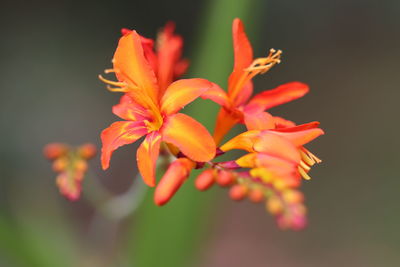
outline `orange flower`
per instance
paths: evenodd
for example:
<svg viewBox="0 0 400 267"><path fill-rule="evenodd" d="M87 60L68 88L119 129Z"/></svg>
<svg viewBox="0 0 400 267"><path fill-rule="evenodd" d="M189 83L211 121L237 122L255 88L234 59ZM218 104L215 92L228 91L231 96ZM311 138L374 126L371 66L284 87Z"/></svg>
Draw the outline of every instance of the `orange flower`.
<svg viewBox="0 0 400 267"><path fill-rule="evenodd" d="M312 165L321 161L302 146L325 133L318 126L319 122L314 122L287 128L268 130L253 130L245 132L233 138L220 148L223 151L228 151L234 149L240 149L251 153L243 157L236 161L239 166L247 168L253 168L262 167L271 170L275 173L286 173L281 176L292 177L293 174L300 177L300 175L306 179L310 179L307 173ZM295 167L294 172L292 167Z"/></svg>
<svg viewBox="0 0 400 267"><path fill-rule="evenodd" d="M100 80L117 87L108 90L127 93L121 99L121 103L112 109L115 114L125 120L116 122L102 132L101 137L103 143L101 160L103 169L108 169L110 158L114 150L123 145L133 143L141 137L146 136L137 151L137 162L139 170L146 184L150 186L155 186L155 164L159 154L160 146L162 141L172 145L193 161L202 162L208 161L214 157L216 148L213 140L206 128L189 116L177 112L182 108L210 89L217 86L204 79L187 79L175 81L163 90L155 74L154 70L146 57L146 47L143 43L143 38L135 31L131 31L121 37L113 59L113 69L105 72L114 72L119 82L106 80L100 76Z"/></svg>
<svg viewBox="0 0 400 267"><path fill-rule="evenodd" d="M275 128L275 122L273 117L268 113L265 110L285 103L301 97L309 91L308 85L298 82L293 82L282 85L272 90L265 91L256 95L250 100L253 91L252 78L258 74L262 74L268 71L276 64L280 63L280 59L281 51L272 49L267 57L261 58L253 59L253 50L244 30L241 20L236 18L233 22L232 31L233 36L234 58L234 67L228 81L228 92L220 91L216 88L213 96L208 97L223 106L222 107L217 118L214 134L214 139L218 145L226 134L237 122L245 123L248 130L259 129L268 129Z"/></svg>
<svg viewBox="0 0 400 267"><path fill-rule="evenodd" d="M234 185L231 189L230 193L232 199L242 199L247 195L254 202L259 202L265 199L266 209L277 218L276 220L280 228L285 229L290 228L295 230L299 230L305 227L307 223L303 194L297 189L300 185L302 175L305 179L309 179L308 172L311 166L310 161L316 158L302 146L324 133L321 129L317 128L319 123L313 122L311 123L290 127L267 130L251 130L238 135L219 148L223 151L227 151L235 149L245 150L249 153L232 162L226 162L215 165L222 167L227 166L246 168L250 170L241 173L237 173Z"/></svg>

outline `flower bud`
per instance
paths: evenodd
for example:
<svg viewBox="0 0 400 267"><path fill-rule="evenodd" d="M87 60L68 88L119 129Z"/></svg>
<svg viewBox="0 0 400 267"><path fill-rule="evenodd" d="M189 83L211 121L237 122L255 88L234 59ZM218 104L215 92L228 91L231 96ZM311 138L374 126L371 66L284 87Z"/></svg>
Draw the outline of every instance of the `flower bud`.
<svg viewBox="0 0 400 267"><path fill-rule="evenodd" d="M56 179L57 186L58 186L61 193L63 195L70 201L74 201L78 200L81 192L81 187L80 182L77 181L72 178L74 177L70 177L67 173L63 172L58 175Z"/></svg>
<svg viewBox="0 0 400 267"><path fill-rule="evenodd" d="M258 188L255 188L251 189L248 196L250 200L251 201L255 203L259 203L260 202L265 198L264 194L262 190Z"/></svg>
<svg viewBox="0 0 400 267"><path fill-rule="evenodd" d="M82 159L77 160L74 164L75 170L78 172L86 172L88 167L88 165L86 161Z"/></svg>
<svg viewBox="0 0 400 267"><path fill-rule="evenodd" d="M280 199L276 196L272 196L267 200L266 204L266 208L271 214L276 215L282 213L284 208L282 203Z"/></svg>
<svg viewBox="0 0 400 267"><path fill-rule="evenodd" d="M45 157L50 160L53 160L66 154L68 150L68 148L65 144L59 143L50 143L45 146L43 152Z"/></svg>
<svg viewBox="0 0 400 267"><path fill-rule="evenodd" d="M196 188L201 191L207 190L209 188L214 184L215 180L214 170L212 169L208 169L204 171L196 178L195 183Z"/></svg>
<svg viewBox="0 0 400 267"><path fill-rule="evenodd" d="M285 190L282 196L285 201L289 203L300 203L304 201L304 196L300 191L292 190Z"/></svg>
<svg viewBox="0 0 400 267"><path fill-rule="evenodd" d="M82 145L78 148L78 152L79 156L85 159L89 159L94 157L95 156L97 151L96 147L92 144L91 143L87 143L87 144Z"/></svg>
<svg viewBox="0 0 400 267"><path fill-rule="evenodd" d="M227 186L231 185L234 181L234 174L233 176L232 172L224 170L220 170L222 171L219 171L217 176L216 179L217 183L221 186Z"/></svg>
<svg viewBox="0 0 400 267"><path fill-rule="evenodd" d="M160 206L166 204L180 187L189 175L191 170L195 167L195 164L190 160L186 158L179 158L170 164L169 168L161 179L155 190L154 196L154 200L156 204Z"/></svg>
<svg viewBox="0 0 400 267"><path fill-rule="evenodd" d="M68 161L66 157L59 157L61 158L57 158L53 163L52 167L55 172L62 172L66 170L68 163Z"/></svg>
<svg viewBox="0 0 400 267"><path fill-rule="evenodd" d="M230 198L237 201L241 200L246 197L248 190L249 189L245 186L240 184L235 184L237 185L232 186L229 192Z"/></svg>

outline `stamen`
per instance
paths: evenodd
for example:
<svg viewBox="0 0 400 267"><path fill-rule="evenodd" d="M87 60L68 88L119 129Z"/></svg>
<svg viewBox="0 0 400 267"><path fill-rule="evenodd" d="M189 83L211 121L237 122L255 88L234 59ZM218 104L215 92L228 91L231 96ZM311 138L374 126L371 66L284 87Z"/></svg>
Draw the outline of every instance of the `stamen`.
<svg viewBox="0 0 400 267"><path fill-rule="evenodd" d="M128 92L127 88L122 88L112 87L108 85L107 84L107 89L112 92Z"/></svg>
<svg viewBox="0 0 400 267"><path fill-rule="evenodd" d="M254 60L250 66L246 69L245 70L249 72L254 72L256 73L251 73L252 77L258 74L263 74L265 73L272 68L275 64L279 64L281 62L280 57L282 53L281 49L277 51L274 49L270 49L270 52L268 56L264 58L258 58Z"/></svg>
<svg viewBox="0 0 400 267"><path fill-rule="evenodd" d="M299 165L298 170L302 177L306 180L311 180L311 178L304 169L300 166Z"/></svg>
<svg viewBox="0 0 400 267"><path fill-rule="evenodd" d="M320 159L308 150L307 149L303 147L301 150L301 156L304 161L309 165L311 166L315 164L316 163L320 163L323 161ZM312 162L312 164L309 164L309 162Z"/></svg>
<svg viewBox="0 0 400 267"><path fill-rule="evenodd" d="M300 162L300 167L307 171L309 171L311 169L309 165L307 165L302 159Z"/></svg>
<svg viewBox="0 0 400 267"><path fill-rule="evenodd" d="M119 71L115 69L105 69L104 72L105 73L107 74L112 73L118 73Z"/></svg>
<svg viewBox="0 0 400 267"><path fill-rule="evenodd" d="M280 63L280 58L282 51L280 50L276 51L275 49L271 49L267 57L255 59L248 68L244 69L244 71L239 80L235 83L233 88L229 88L230 96L230 100L236 101L236 98L239 92L247 82L251 80L255 76L259 74L263 74L270 70L273 66Z"/></svg>
<svg viewBox="0 0 400 267"><path fill-rule="evenodd" d="M312 166L316 163L313 159L309 157L309 156L306 152L302 151L300 152L302 161L306 163L307 165Z"/></svg>
<svg viewBox="0 0 400 267"><path fill-rule="evenodd" d="M107 84L108 84L119 87L125 87L127 86L126 83L122 82L117 82L106 79L101 76L103 75L98 75L98 78L103 82Z"/></svg>

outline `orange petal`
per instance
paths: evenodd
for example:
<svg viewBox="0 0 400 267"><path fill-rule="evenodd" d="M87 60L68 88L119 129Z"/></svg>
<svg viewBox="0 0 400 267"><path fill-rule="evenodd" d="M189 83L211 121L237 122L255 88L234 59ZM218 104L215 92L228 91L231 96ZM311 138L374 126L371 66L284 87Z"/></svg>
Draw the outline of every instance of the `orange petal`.
<svg viewBox="0 0 400 267"><path fill-rule="evenodd" d="M253 131L248 131L240 134L230 140L222 146L221 145L220 149L225 152L230 150L237 149L244 150L250 152L255 152L254 148L253 147L256 140L260 138L259 136L261 132L262 131L256 130L251 130Z"/></svg>
<svg viewBox="0 0 400 267"><path fill-rule="evenodd" d="M228 85L229 83L228 90L229 94L231 94L235 86L239 81L243 73L245 68L246 68L252 63L253 57L253 51L250 43L246 35L242 21L237 18L233 20L232 31L233 40L234 56L234 68L229 78Z"/></svg>
<svg viewBox="0 0 400 267"><path fill-rule="evenodd" d="M174 77L175 79L178 78L184 74L187 70L189 66L189 60L185 59L183 59L179 61L175 64L174 71Z"/></svg>
<svg viewBox="0 0 400 267"><path fill-rule="evenodd" d="M303 145L313 140L319 136L324 134L323 130L319 128L312 128L314 129L309 129L300 131L288 132L278 131L274 131L274 133L287 139L291 142L296 146L298 147Z"/></svg>
<svg viewBox="0 0 400 267"><path fill-rule="evenodd" d="M146 60L140 35L135 31L133 31L120 38L119 44L114 55L113 62L116 75L119 80L128 84L132 92L136 97L138 95L138 91L142 91L142 99L135 99L139 102L143 102L149 105L149 101L151 101L153 106L158 104L158 87L155 74L148 61Z"/></svg>
<svg viewBox="0 0 400 267"><path fill-rule="evenodd" d="M225 91L218 86L217 84L213 83L212 84L213 86L203 93L200 97L204 99L209 99L222 106L228 106L228 97Z"/></svg>
<svg viewBox="0 0 400 267"><path fill-rule="evenodd" d="M203 93L209 89L213 87L213 84L207 80L198 78L192 79L182 79L175 82L170 85L166 90L161 100L161 111L167 114L172 114L177 112L185 106L197 98Z"/></svg>
<svg viewBox="0 0 400 267"><path fill-rule="evenodd" d="M239 91L232 101L236 107L240 106L248 102L249 99L253 93L253 83L250 79L241 89L240 87Z"/></svg>
<svg viewBox="0 0 400 267"><path fill-rule="evenodd" d="M253 147L255 151L260 152L287 160L297 163L300 162L300 155L299 151L294 144L287 139L271 131L264 131L259 134L259 138L255 139Z"/></svg>
<svg viewBox="0 0 400 267"><path fill-rule="evenodd" d="M168 22L164 28L159 34L157 38L157 45L158 65L158 71L157 75L160 88L160 94L162 95L165 90L173 81L175 77L175 71L176 67L180 62L183 44L183 39L178 35L174 34L175 26L174 22Z"/></svg>
<svg viewBox="0 0 400 267"><path fill-rule="evenodd" d="M145 57L149 63L154 72L157 73L157 57L154 51L153 45L154 47L154 41L151 39L141 36L140 36L143 49ZM121 30L121 34L123 35L127 35L131 33L133 31L131 30L126 28L122 28Z"/></svg>
<svg viewBox="0 0 400 267"><path fill-rule="evenodd" d="M155 190L154 196L154 200L156 204L160 206L166 204L172 197L188 177L191 171L195 166L194 162L186 158L180 158L171 163L163 177L162 177Z"/></svg>
<svg viewBox="0 0 400 267"><path fill-rule="evenodd" d="M102 149L101 160L103 169L107 169L109 166L109 162L112 154L115 150L121 146L135 142L139 138L147 133L147 129L142 121L133 122L131 121L120 121L114 123L109 127L102 131L101 135L102 145Z"/></svg>
<svg viewBox="0 0 400 267"><path fill-rule="evenodd" d="M267 154L263 153L251 153L243 156L237 160L236 159L236 163L244 168L252 168L250 169L259 168L264 168L268 170L268 172L278 176L282 178L290 179L294 177L299 177L296 171L298 165L296 162Z"/></svg>
<svg viewBox="0 0 400 267"><path fill-rule="evenodd" d="M184 114L179 113L167 117L162 130L163 141L171 143L178 147L182 153L194 161L205 162L214 158L216 151L216 147L213 139L204 126L192 118Z"/></svg>
<svg viewBox="0 0 400 267"><path fill-rule="evenodd" d="M275 122L273 116L266 112L244 112L244 119L246 126L248 130L264 130L271 129L275 128Z"/></svg>
<svg viewBox="0 0 400 267"><path fill-rule="evenodd" d="M284 159L280 157L272 156L268 154L262 153L258 153L257 156L256 162L257 166L266 168L267 169L282 178L296 177L299 178L297 171L297 167L298 165L297 163L290 160Z"/></svg>
<svg viewBox="0 0 400 267"><path fill-rule="evenodd" d="M234 113L228 112L225 108L221 108L217 116L217 118L216 122L213 136L216 144L219 145L222 141L225 135L231 130L234 125L238 123L241 119L237 113Z"/></svg>
<svg viewBox="0 0 400 267"><path fill-rule="evenodd" d="M251 99L249 103L246 107L247 110L258 111L263 111L270 108L286 103L299 98L305 95L309 90L308 85L298 82L293 82L281 85L274 89L265 91L255 96Z"/></svg>
<svg viewBox="0 0 400 267"><path fill-rule="evenodd" d="M116 105L114 105L112 109L113 113L123 119L127 120L136 121L141 120L141 121L150 117L150 115L146 109L134 101L133 98L126 94L120 98L120 103Z"/></svg>
<svg viewBox="0 0 400 267"><path fill-rule="evenodd" d="M241 157L235 161L240 167L245 168L253 168L257 167L256 162L258 153L249 153Z"/></svg>
<svg viewBox="0 0 400 267"><path fill-rule="evenodd" d="M155 186L155 182L156 162L158 158L159 154L161 139L161 135L157 132L153 132L148 134L145 139L139 147L137 151L137 163L139 171L140 172L145 183L149 186L153 187Z"/></svg>
<svg viewBox="0 0 400 267"><path fill-rule="evenodd" d="M281 117L274 116L275 126L275 127L279 129L283 128L292 127L296 126L297 125L293 122L289 120L287 120Z"/></svg>
<svg viewBox="0 0 400 267"><path fill-rule="evenodd" d="M158 60L157 56L154 51L154 40L140 36L143 49L144 53L146 59L150 65L155 74L158 70Z"/></svg>
<svg viewBox="0 0 400 267"><path fill-rule="evenodd" d="M320 124L318 121L314 121L309 123L298 125L293 125L277 129L276 130L276 131L283 132L294 132L311 129L317 128ZM276 117L275 118L276 120Z"/></svg>

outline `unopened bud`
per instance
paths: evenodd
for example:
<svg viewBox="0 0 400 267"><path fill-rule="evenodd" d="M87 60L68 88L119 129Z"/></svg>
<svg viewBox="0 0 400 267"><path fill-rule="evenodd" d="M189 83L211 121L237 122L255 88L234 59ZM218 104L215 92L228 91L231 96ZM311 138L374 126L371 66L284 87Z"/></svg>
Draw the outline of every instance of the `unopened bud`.
<svg viewBox="0 0 400 267"><path fill-rule="evenodd" d="M237 201L241 200L246 197L248 190L249 189L245 186L240 184L236 184L230 189L229 194L230 198Z"/></svg>
<svg viewBox="0 0 400 267"><path fill-rule="evenodd" d="M86 171L88 167L88 165L86 161L81 159L79 160L77 160L74 165L76 171L79 172L86 172Z"/></svg>
<svg viewBox="0 0 400 267"><path fill-rule="evenodd" d="M83 145L78 148L78 153L82 158L87 159L93 158L96 154L97 150L95 146L93 144L89 143Z"/></svg>
<svg viewBox="0 0 400 267"><path fill-rule="evenodd" d="M186 158L179 158L170 164L169 168L161 179L155 190L154 196L154 200L156 204L160 206L166 204L180 187L190 174L191 169L195 167L195 164L190 160Z"/></svg>
<svg viewBox="0 0 400 267"><path fill-rule="evenodd" d="M53 160L66 154L68 150L68 148L65 144L59 143L51 143L47 145L44 148L43 152L45 157L50 160Z"/></svg>
<svg viewBox="0 0 400 267"><path fill-rule="evenodd" d="M216 179L217 183L221 186L227 186L231 185L234 181L234 174L233 176L232 172L224 170L220 170L222 171L219 171L217 176Z"/></svg>
<svg viewBox="0 0 400 267"><path fill-rule="evenodd" d="M68 160L64 157L60 157L62 158L57 158L53 163L52 167L55 172L62 172L66 170L68 164Z"/></svg>
<svg viewBox="0 0 400 267"><path fill-rule="evenodd" d="M262 190L258 188L253 188L255 189L251 189L248 196L250 200L251 201L255 203L259 203L260 202L265 198L264 194Z"/></svg>
<svg viewBox="0 0 400 267"><path fill-rule="evenodd" d="M214 184L215 180L214 174L214 170L212 169L208 169L204 171L196 178L195 183L196 188L201 191L207 190L209 188Z"/></svg>
<svg viewBox="0 0 400 267"><path fill-rule="evenodd" d="M266 204L266 208L271 214L275 215L279 214L283 212L283 205L281 201L278 197L274 196L272 196L267 200Z"/></svg>
<svg viewBox="0 0 400 267"><path fill-rule="evenodd" d="M285 190L282 196L285 201L289 203L300 203L304 201L304 196L300 191L290 190Z"/></svg>

